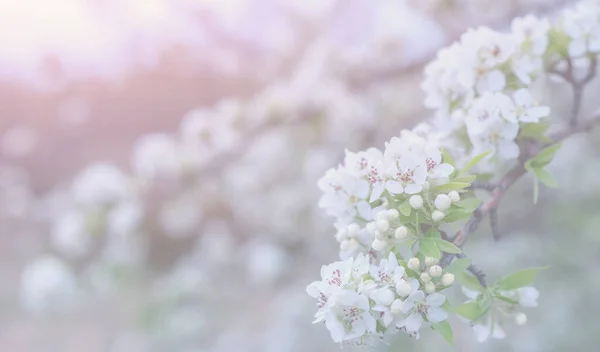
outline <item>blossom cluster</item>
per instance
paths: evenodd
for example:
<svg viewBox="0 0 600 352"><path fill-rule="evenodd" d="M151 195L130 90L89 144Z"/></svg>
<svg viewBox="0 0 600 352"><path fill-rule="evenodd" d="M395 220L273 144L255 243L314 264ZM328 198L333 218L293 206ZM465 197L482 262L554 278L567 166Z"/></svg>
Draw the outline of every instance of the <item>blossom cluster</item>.
<svg viewBox="0 0 600 352"><path fill-rule="evenodd" d="M458 42L439 52L437 58L426 67L422 86L426 94L425 105L435 111L433 126L423 123L412 130L405 130L385 144L385 149L370 148L356 153L347 151L342 164L327 171L318 184L323 194L318 205L335 218L336 238L340 245L341 262L322 268L322 281L310 285L307 292L318 300L317 322L324 320L335 342L350 340L362 342L386 335L391 324L415 337L424 322L433 328L443 320L436 309L447 300L439 291L451 284L454 277L435 282L452 265L460 268L458 274L476 282L477 292L467 293L471 300L456 309L457 314L469 320L481 342L490 336L501 338L506 317L510 317L521 326L528 318L519 308L536 306L539 292L530 285L538 269L531 269L511 275L488 287L481 279L465 272L472 269L467 262L453 263L446 268L433 264L443 253L450 255L462 252L440 234L448 224L468 218L480 204L469 189L475 177L465 173L474 168L474 173L495 176L506 163L520 158L522 143L527 139L547 142L546 132L551 112L549 107L540 103L536 83L543 77L567 65L567 74L572 75L579 61L595 65L600 46L600 3L585 0L571 10L565 11L555 22L530 16L514 19L509 33L502 33L483 27L467 31ZM414 292L421 292L419 299L424 301L419 318L407 314L403 308ZM553 158L549 157L534 165L526 164L542 182L552 184L540 170ZM378 282L375 268L393 268L389 282ZM420 262L426 262L426 271L420 272ZM544 157L556 151L544 150ZM405 286L397 284L404 281L412 283Z"/></svg>
<svg viewBox="0 0 600 352"><path fill-rule="evenodd" d="M520 154L516 139L519 133L519 127L527 123L538 123L548 117L550 113L549 107L540 105L531 86L542 75L544 68L544 56L548 47L550 24L547 20L541 20L531 16L514 19L511 33L500 33L485 27L469 30L461 38L459 42L440 51L436 59L426 67L424 80L422 86L426 94L425 105L435 111L437 123L453 137L452 143L462 144L467 154L472 156L491 150L489 160L499 162L516 159Z"/></svg>
<svg viewBox="0 0 600 352"><path fill-rule="evenodd" d="M343 164L334 169L329 169L319 181L319 186L323 192L319 205L336 218L336 239L340 242L341 258L346 259L360 253L385 254L399 246L413 241L420 230L414 220L424 223L440 224L449 212L461 206L460 184L456 190L443 185L458 181L469 181L473 178L453 176L454 166L444 161L441 150L437 147L439 141L433 133L429 135L422 133L429 130L427 125L423 124L412 130L402 130L400 137L394 137L387 143L384 152L374 148L354 153L347 150ZM463 184L462 189L469 185Z"/></svg>
<svg viewBox="0 0 600 352"><path fill-rule="evenodd" d="M357 345L370 343L382 337L389 331L402 331L417 338L422 327L442 322L447 319L448 314L443 306L446 300L446 296L438 292L453 284L454 274L444 272L432 257L423 269L418 258L413 257L406 262L400 263L392 251L387 258L380 261L377 265L372 263L368 256L362 255L322 267L321 272L322 280L314 282L307 287L308 294L317 299L318 310L314 323L324 322L335 342Z"/></svg>

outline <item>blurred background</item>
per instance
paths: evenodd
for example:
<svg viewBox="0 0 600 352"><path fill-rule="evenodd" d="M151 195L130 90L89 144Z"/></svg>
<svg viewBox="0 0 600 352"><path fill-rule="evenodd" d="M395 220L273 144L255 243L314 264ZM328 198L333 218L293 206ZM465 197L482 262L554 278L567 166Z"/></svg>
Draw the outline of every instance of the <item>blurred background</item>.
<svg viewBox="0 0 600 352"><path fill-rule="evenodd" d="M318 209L317 178L342 160L344 151L378 147L401 130L428 119L419 86L423 66L468 27L486 25L496 29L507 29L513 17L525 14L549 16L572 2L561 0L93 0L0 0L0 211L0 351L51 352L239 351L244 352L339 351L323 326L310 324L316 307L305 291L306 284L318 279L320 266L338 259L332 219ZM568 140L552 166L562 189L543 189L537 206L532 205L532 180L526 177L514 187L502 205L500 215L501 240L494 243L488 226L483 226L464 249L494 280L513 269L535 265L550 265L539 277L540 307L528 312L528 326L508 328L508 338L478 344L467 324L455 323L455 347L450 347L437 335L425 332L420 342L402 338L381 351L595 351L600 340L595 318L600 315L598 267L600 263L600 135L593 133ZM545 81L540 90L551 104L557 122L569 110L569 87ZM595 80L586 93L585 113L597 107L600 84ZM451 299L457 303L464 298L457 292Z"/></svg>

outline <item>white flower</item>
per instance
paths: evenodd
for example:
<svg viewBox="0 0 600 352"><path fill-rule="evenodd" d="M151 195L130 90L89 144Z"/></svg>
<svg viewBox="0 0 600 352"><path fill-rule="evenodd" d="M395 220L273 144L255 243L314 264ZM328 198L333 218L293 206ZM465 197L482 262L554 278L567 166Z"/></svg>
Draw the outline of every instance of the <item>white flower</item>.
<svg viewBox="0 0 600 352"><path fill-rule="evenodd" d="M39 311L57 309L63 308L73 303L77 288L74 274L71 269L58 259L51 256L44 256L37 259L25 267L22 273L20 299L25 308L35 311Z"/></svg>
<svg viewBox="0 0 600 352"><path fill-rule="evenodd" d="M88 166L78 174L73 182L72 190L75 201L79 204L87 206L100 206L110 204L118 201L126 197L128 192L128 180L124 173L113 164L105 163L95 163Z"/></svg>
<svg viewBox="0 0 600 352"><path fill-rule="evenodd" d="M513 93L513 100L515 104L515 112L519 121L530 123L535 123L539 122L541 118L546 117L550 115L550 108L546 106L538 106L534 104L533 97L531 93L528 89L520 89Z"/></svg>
<svg viewBox="0 0 600 352"><path fill-rule="evenodd" d="M350 174L345 169L341 168L328 170L323 178L319 180L319 186L324 193L319 202L319 206L326 209L328 214L334 216L341 222L345 224L354 223L355 217L359 216L366 220L371 220L372 216L372 208L366 200L369 193L369 183Z"/></svg>
<svg viewBox="0 0 600 352"><path fill-rule="evenodd" d="M147 178L168 177L175 177L179 175L181 171L181 164L179 158L179 147L176 141L171 137L165 134L149 134L136 141L133 151L131 164L136 174Z"/></svg>
<svg viewBox="0 0 600 352"><path fill-rule="evenodd" d="M467 131L474 148L474 154L479 154L487 151L492 150L494 155L499 155L502 159L509 160L517 158L519 154L519 148L515 141L519 131L519 126L516 120L516 116L512 102L509 98L502 94L486 95L478 100L468 113L467 120Z"/></svg>
<svg viewBox="0 0 600 352"><path fill-rule="evenodd" d="M347 150L345 152L344 166L350 173L355 175L358 177L362 177L366 176L371 172L372 168L376 166L378 161L383 160L383 153L379 149L375 148L370 148L365 151L361 151L356 153L351 152Z"/></svg>
<svg viewBox="0 0 600 352"><path fill-rule="evenodd" d="M537 307L538 303L537 304L537 300L539 296L539 292L536 288L532 287L523 287L518 290L519 296L519 304L524 307Z"/></svg>
<svg viewBox="0 0 600 352"><path fill-rule="evenodd" d="M377 305L388 306L393 302L396 297L395 296L391 289L387 288L388 287L384 287L379 289L372 292L371 291L370 297Z"/></svg>
<svg viewBox="0 0 600 352"><path fill-rule="evenodd" d="M474 331L477 337L477 342L483 342L487 340L491 336L496 339L503 339L506 335L504 331L501 326L497 323L493 324L489 316L484 324L476 324L472 326L473 331Z"/></svg>
<svg viewBox="0 0 600 352"><path fill-rule="evenodd" d="M341 342L345 340L350 340L364 335L369 332L376 332L376 321L371 315L369 301L367 297L351 291L347 291L340 295L335 304L327 313L325 317L325 322L326 326L329 331L334 342Z"/></svg>
<svg viewBox="0 0 600 352"><path fill-rule="evenodd" d="M166 236L174 238L180 238L192 236L197 227L202 216L202 210L196 200L191 196L183 196L165 203L163 205L160 209L158 217L159 223L162 230Z"/></svg>
<svg viewBox="0 0 600 352"><path fill-rule="evenodd" d="M391 164L391 166L385 171L392 179L386 183L386 189L393 194L399 194L403 193L410 194L415 194L421 191L424 183L427 177L427 166L420 160L416 156L408 155Z"/></svg>
<svg viewBox="0 0 600 352"><path fill-rule="evenodd" d="M396 324L397 328L404 329L409 335L417 336L420 329L424 322L423 316L425 316L430 323L438 323L445 320L448 316L445 310L441 307L447 298L442 293L433 293L426 296L423 291L417 290L409 295L403 303L403 312L408 315L404 319L399 319Z"/></svg>
<svg viewBox="0 0 600 352"><path fill-rule="evenodd" d="M370 274L374 281L381 284L390 285L394 285L394 278L404 276L405 271L404 267L400 266L396 257L394 253L391 251L388 257L389 258L381 260L378 266L372 266L370 269Z"/></svg>
<svg viewBox="0 0 600 352"><path fill-rule="evenodd" d="M87 253L93 244L93 236L86 226L85 214L74 211L70 211L61 215L53 225L51 235L51 245L61 253L73 257L78 257Z"/></svg>
<svg viewBox="0 0 600 352"><path fill-rule="evenodd" d="M351 258L345 261L340 261L321 267L321 276L322 280L313 282L307 286L306 291L310 297L317 298L317 304L318 310L315 316L315 323L324 320L326 314L332 306L336 304L336 298L342 291L350 281L352 274L354 258Z"/></svg>
<svg viewBox="0 0 600 352"><path fill-rule="evenodd" d="M527 15L529 16L515 18L512 22L511 29L512 34L518 43L525 44L528 50L532 55L539 56L544 54L548 45L549 40L548 36L548 32L550 28L550 22L546 19L539 19L532 15Z"/></svg>
<svg viewBox="0 0 600 352"><path fill-rule="evenodd" d="M571 57L579 57L584 55L589 52L595 53L600 51L600 24L598 20L599 9L597 5L590 5L582 2L579 6L571 10L567 10L564 15L563 28L565 32L571 40L568 47L568 52Z"/></svg>

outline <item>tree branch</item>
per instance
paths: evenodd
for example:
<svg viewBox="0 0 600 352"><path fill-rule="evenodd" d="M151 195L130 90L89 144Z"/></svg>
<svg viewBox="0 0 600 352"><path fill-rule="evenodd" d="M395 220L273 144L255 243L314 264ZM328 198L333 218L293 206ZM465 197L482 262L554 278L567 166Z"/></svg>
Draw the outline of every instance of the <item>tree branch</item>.
<svg viewBox="0 0 600 352"><path fill-rule="evenodd" d="M492 197L477 208L467 223L455 236L452 242L459 247L463 246L469 235L477 229L483 218L489 214L492 210L496 208L510 187L527 172L524 165L527 160L538 153L531 153L531 149L535 149L539 150L542 148L529 148L530 151L520 158L519 164L507 172L498 183L496 189L492 191ZM596 125L600 124L600 109L590 118L575 126L568 126L549 135L552 142L545 146L556 144L575 134L587 131L591 129Z"/></svg>

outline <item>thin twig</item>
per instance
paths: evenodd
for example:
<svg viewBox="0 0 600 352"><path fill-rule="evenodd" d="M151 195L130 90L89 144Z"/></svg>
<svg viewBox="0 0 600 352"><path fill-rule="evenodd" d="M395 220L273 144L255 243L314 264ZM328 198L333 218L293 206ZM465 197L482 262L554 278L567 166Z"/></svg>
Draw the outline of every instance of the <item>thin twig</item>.
<svg viewBox="0 0 600 352"><path fill-rule="evenodd" d="M498 209L493 207L490 211L489 215L490 225L492 233L493 238L497 241L500 240L501 234L499 229L498 220Z"/></svg>
<svg viewBox="0 0 600 352"><path fill-rule="evenodd" d="M487 287L487 284L486 275L483 270L482 270L474 264L470 264L467 270L477 278L482 287ZM463 258L467 257L463 254L461 253L456 255L457 258Z"/></svg>
<svg viewBox="0 0 600 352"><path fill-rule="evenodd" d="M524 166L526 160L534 156L538 153L532 153L530 149L541 150L541 146L537 148L525 149L528 152L520 158L519 164L510 170L502 177L494 191L492 191L491 198L477 208L462 229L457 232L452 241L452 243L458 247L462 247L467 240L470 234L476 230L483 219L497 208L501 200L507 192L510 187L527 172ZM592 117L575 126L569 126L548 135L551 141L548 145L556 144L573 135L590 130L596 125L600 125L600 109ZM474 266L468 270L476 276L481 285L485 287L485 277L479 268ZM445 255L441 261L442 265L446 265L450 263L454 257L460 257L465 255L463 253L458 255Z"/></svg>
<svg viewBox="0 0 600 352"><path fill-rule="evenodd" d="M484 181L475 181L471 184L470 188L473 189L479 189L488 191L492 191L496 189L497 188L497 184L495 183Z"/></svg>

